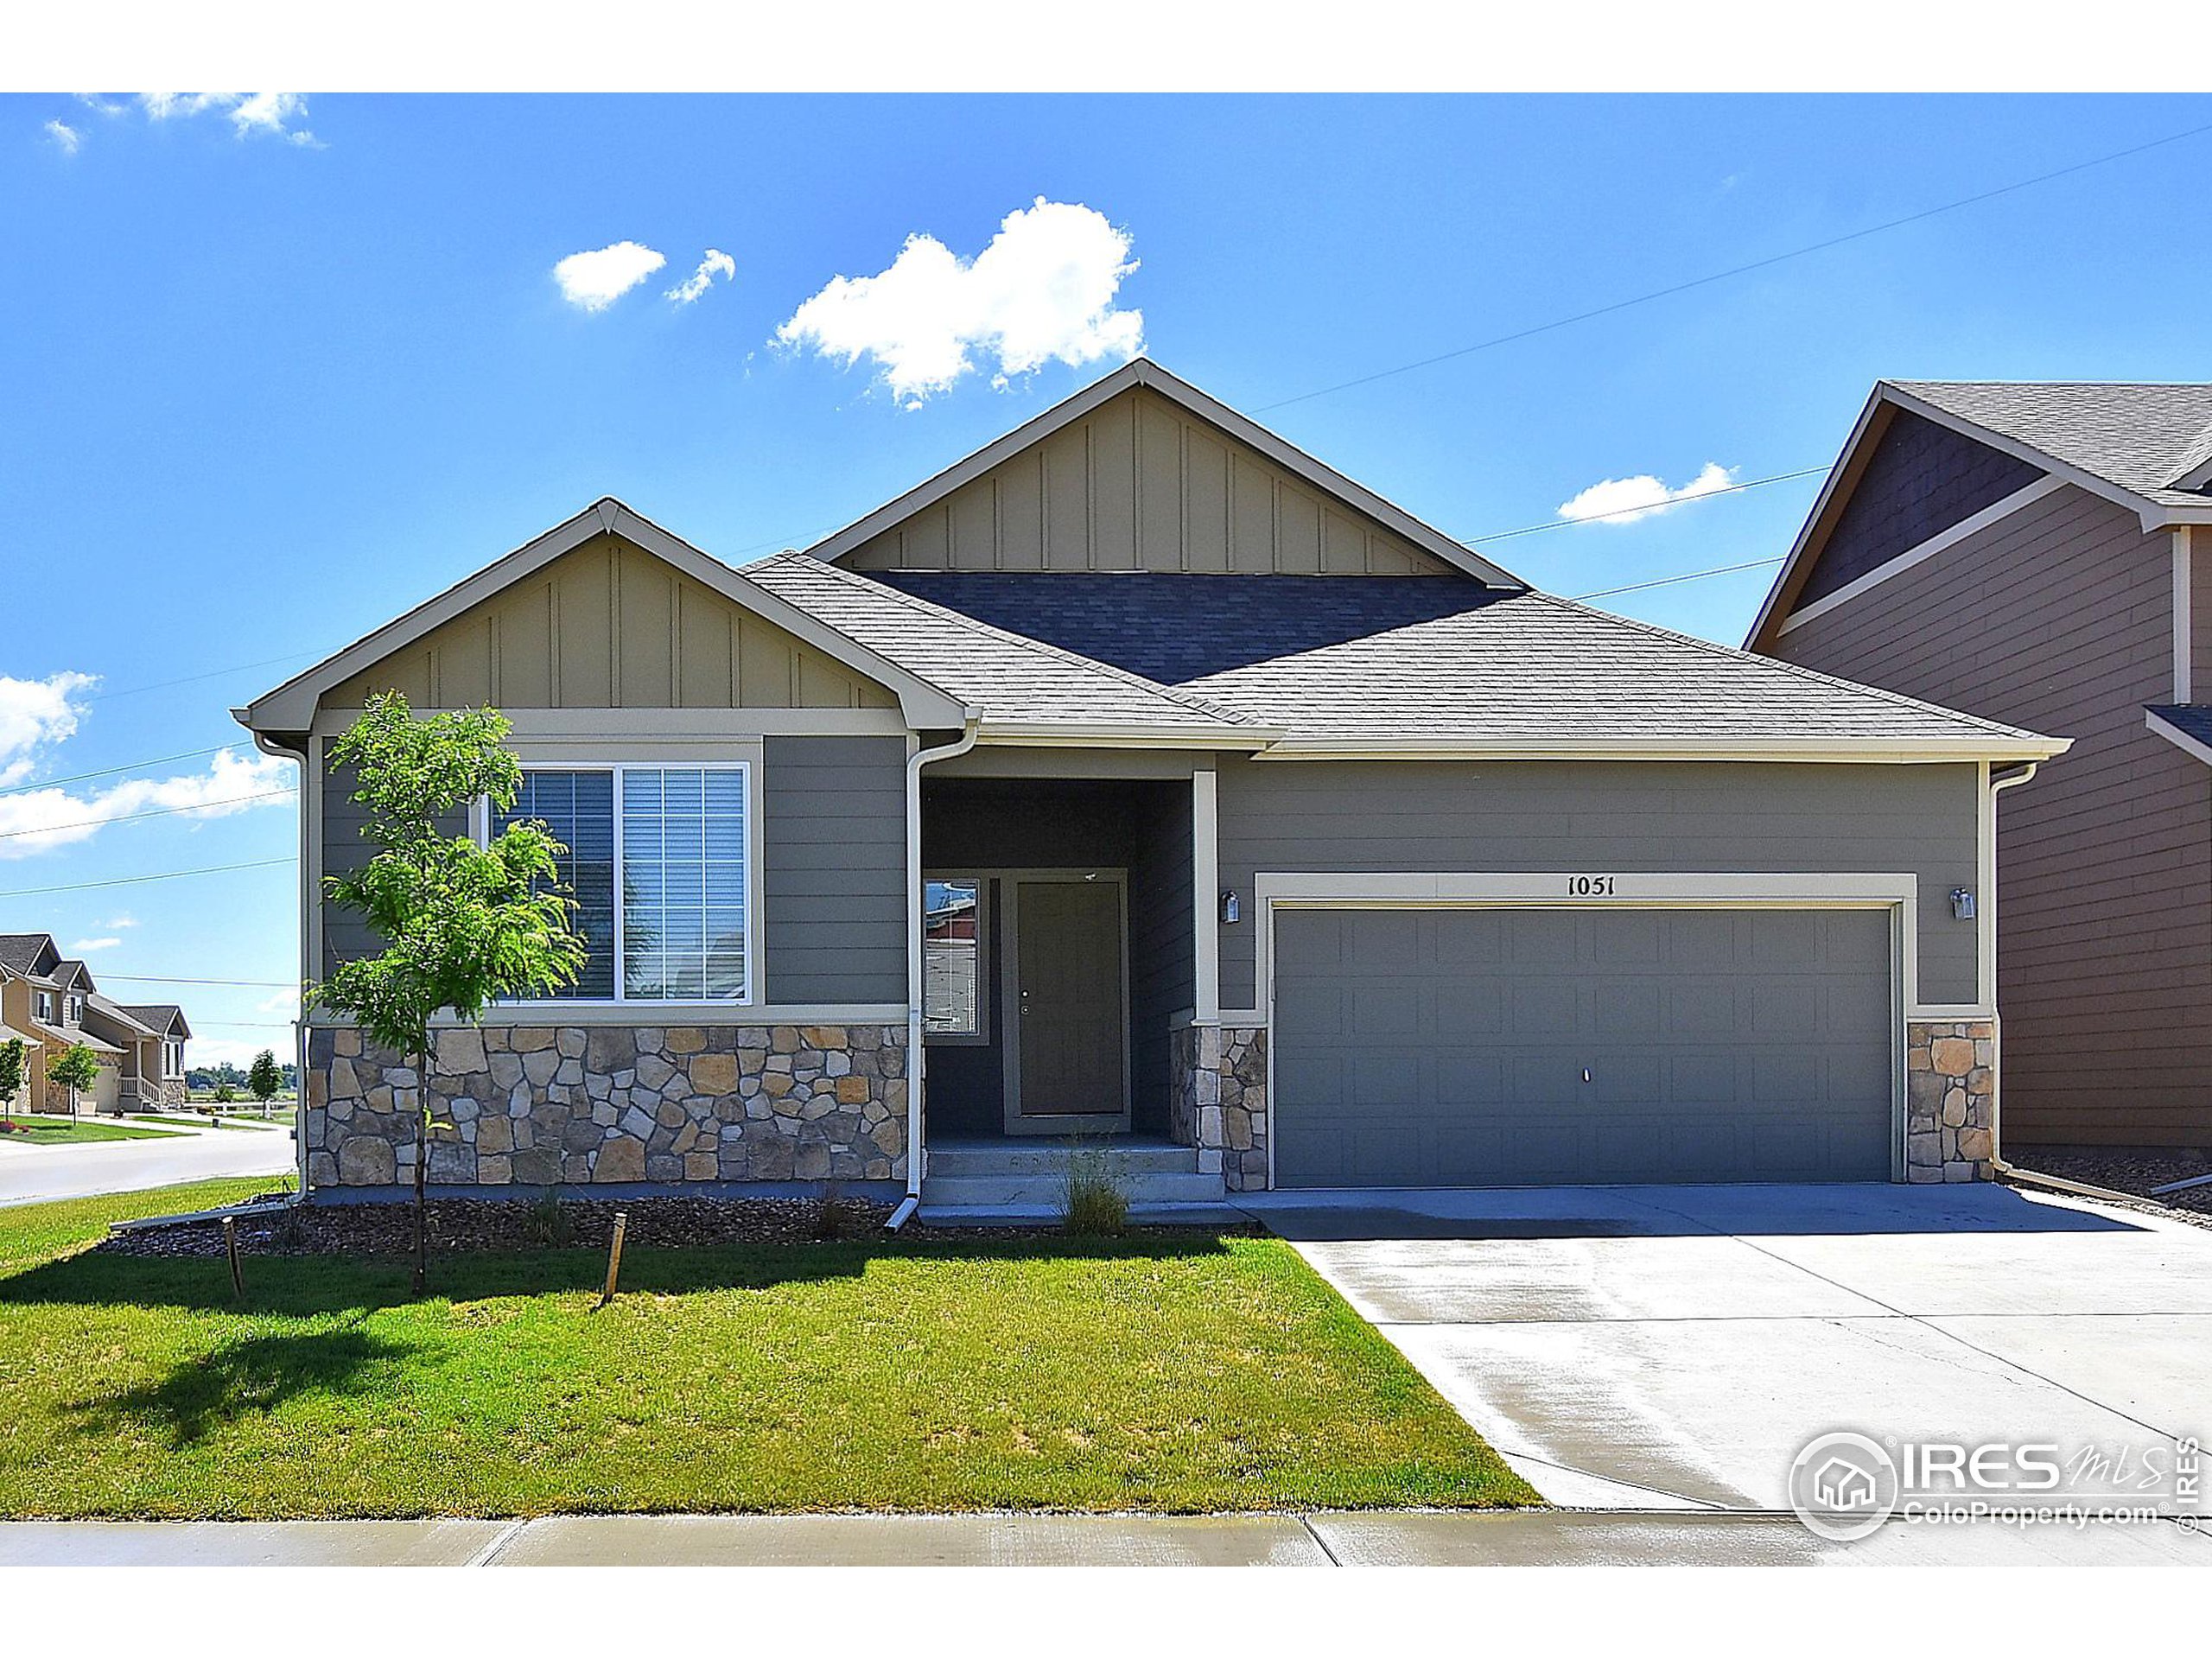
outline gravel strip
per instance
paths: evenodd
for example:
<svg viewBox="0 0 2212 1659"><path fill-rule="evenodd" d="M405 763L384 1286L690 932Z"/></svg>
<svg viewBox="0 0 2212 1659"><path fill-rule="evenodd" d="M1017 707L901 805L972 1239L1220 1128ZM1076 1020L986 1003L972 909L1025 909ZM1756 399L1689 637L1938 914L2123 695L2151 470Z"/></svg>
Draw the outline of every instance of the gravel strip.
<svg viewBox="0 0 2212 1659"><path fill-rule="evenodd" d="M836 1239L879 1238L893 1206L848 1197L836 1199L830 1215L822 1198L671 1197L613 1200L564 1197L558 1206L560 1236L548 1236L546 1206L524 1200L435 1199L429 1205L429 1245L433 1255L480 1251L534 1251L555 1247L604 1250L608 1246L615 1212L626 1213L626 1249L690 1248L747 1244L793 1245ZM302 1205L283 1213L242 1217L238 1230L242 1249L262 1256L404 1255L413 1249L413 1205L398 1202ZM140 1257L212 1257L226 1253L220 1218L217 1217L114 1234L95 1248L106 1253ZM896 1236L902 1240L1036 1235L1036 1229L930 1227L912 1220ZM1192 1230L1131 1227L1130 1237L1185 1232ZM1209 1236L1256 1229L1202 1229Z"/></svg>
<svg viewBox="0 0 2212 1659"><path fill-rule="evenodd" d="M2072 1146L2036 1146L2007 1150L2009 1161L2023 1170L2100 1186L2139 1197L2144 1207L2212 1227L2212 1186L2205 1186L2152 1198L2149 1189L2172 1181L2212 1173L2212 1148L2188 1147Z"/></svg>

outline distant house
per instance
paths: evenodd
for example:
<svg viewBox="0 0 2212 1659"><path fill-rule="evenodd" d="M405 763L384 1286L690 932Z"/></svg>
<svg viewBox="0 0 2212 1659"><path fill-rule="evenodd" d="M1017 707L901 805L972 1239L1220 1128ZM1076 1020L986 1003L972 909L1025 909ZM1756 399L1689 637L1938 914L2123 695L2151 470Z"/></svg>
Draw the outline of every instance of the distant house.
<svg viewBox="0 0 2212 1659"><path fill-rule="evenodd" d="M79 1094L78 1108L111 1114L182 1106L185 1099L183 1050L191 1031L181 1009L172 1005L126 1006L101 995L86 963L63 957L50 934L0 934L0 1042L15 1034L27 1042L26 1084L16 1108L29 1112L67 1112L70 1106L67 1090L49 1083L45 1070L54 1056L79 1043L92 1051L99 1067L94 1088Z"/></svg>
<svg viewBox="0 0 2212 1659"><path fill-rule="evenodd" d="M840 1180L950 1205L1033 1189L1072 1135L1117 1137L1147 1191L1193 1198L1245 1188L1784 1179L1971 1181L1993 1173L1998 1132L1991 941L1950 899L1993 880L1989 773L2063 751L2057 741L1702 642L1548 596L1193 387L1140 359L817 544L737 569L605 499L238 711L264 748L302 759L303 977L376 947L358 918L325 903L321 878L365 859L361 811L332 748L372 693L398 689L421 710L493 703L512 717L524 791L514 808L563 842L590 959L572 991L441 1033L434 1092L455 1131L430 1147L429 1179L454 1190L571 1183L699 1191ZM301 1147L309 1186L397 1190L416 1154L412 1070L321 1014L306 1033Z"/></svg>
<svg viewBox="0 0 2212 1659"><path fill-rule="evenodd" d="M2005 1123L2013 1143L2212 1144L2212 385L1882 382L1876 387L1746 641L1750 648L1811 668L2075 741L2027 790L2001 794L1998 931Z"/></svg>

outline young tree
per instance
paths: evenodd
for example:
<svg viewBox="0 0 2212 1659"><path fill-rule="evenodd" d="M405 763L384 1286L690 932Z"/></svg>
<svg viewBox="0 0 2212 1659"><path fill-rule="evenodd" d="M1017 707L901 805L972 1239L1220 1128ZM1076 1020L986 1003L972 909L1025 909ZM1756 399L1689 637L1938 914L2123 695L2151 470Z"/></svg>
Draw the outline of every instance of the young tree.
<svg viewBox="0 0 2212 1659"><path fill-rule="evenodd" d="M539 822L517 821L484 846L450 828L477 798L504 812L520 793L520 762L504 745L511 725L495 709L461 709L416 719L403 695L378 693L329 753L334 768L351 768L358 785L351 799L366 810L362 835L378 849L358 873L324 878L330 900L360 915L386 944L381 954L343 964L325 982L308 988L308 1002L353 1018L366 1039L416 1063L414 1288L423 1290L427 1261L426 1187L432 1132L444 1127L431 1116L432 1021L442 1010L472 1024L499 998L550 995L574 984L586 962L587 943L569 926L573 901L559 887L557 858L566 850Z"/></svg>
<svg viewBox="0 0 2212 1659"><path fill-rule="evenodd" d="M9 1129L13 1130L12 1111L15 1102L25 1081L26 1045L21 1038L11 1038L0 1046L0 1121L4 1121Z"/></svg>
<svg viewBox="0 0 2212 1659"><path fill-rule="evenodd" d="M67 1087L70 1092L70 1114L73 1118L77 1115L79 1091L94 1087L98 1076L98 1061L94 1052L84 1043L75 1043L49 1058L47 1075L51 1081Z"/></svg>
<svg viewBox="0 0 2212 1659"><path fill-rule="evenodd" d="M271 1101L282 1087L283 1075L271 1051L265 1048L255 1057L249 1071L247 1080L248 1088L260 1104L265 1118L269 1113Z"/></svg>

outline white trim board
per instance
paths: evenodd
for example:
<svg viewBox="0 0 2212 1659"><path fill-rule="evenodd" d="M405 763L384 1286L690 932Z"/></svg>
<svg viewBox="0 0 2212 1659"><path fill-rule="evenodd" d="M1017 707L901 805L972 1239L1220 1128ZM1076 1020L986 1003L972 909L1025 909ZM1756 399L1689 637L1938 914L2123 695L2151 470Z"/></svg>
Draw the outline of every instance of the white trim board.
<svg viewBox="0 0 2212 1659"><path fill-rule="evenodd" d="M1791 612L1774 631L1777 638L1849 602L1874 588L1992 527L2024 508L2067 486L2063 480L2046 475L1897 555L1841 588Z"/></svg>

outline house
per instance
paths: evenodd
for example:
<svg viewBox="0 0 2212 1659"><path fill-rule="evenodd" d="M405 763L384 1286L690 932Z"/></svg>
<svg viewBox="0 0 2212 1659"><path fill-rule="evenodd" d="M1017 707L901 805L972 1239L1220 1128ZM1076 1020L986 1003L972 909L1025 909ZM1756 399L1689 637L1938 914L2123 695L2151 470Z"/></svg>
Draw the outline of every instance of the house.
<svg viewBox="0 0 2212 1659"><path fill-rule="evenodd" d="M2212 385L1884 382L1875 387L1750 635L1750 649L2007 723L2072 735L2074 747L2044 768L2033 787L2003 796L2000 925L2007 1135L2016 1143L2212 1144Z"/></svg>
<svg viewBox="0 0 2212 1659"><path fill-rule="evenodd" d="M63 957L51 934L0 934L0 1042L19 1036L26 1042L25 1084L16 1107L26 1113L70 1111L69 1090L48 1080L45 1066L58 1054L79 1043L92 1052L99 1067L95 1086L78 1094L76 1108L112 1114L178 1107L184 1103L183 1046L191 1032L181 1009L172 1005L124 1007L101 995L86 963Z"/></svg>
<svg viewBox="0 0 2212 1659"><path fill-rule="evenodd" d="M575 991L439 1037L433 1089L458 1129L429 1154L437 1184L745 1186L830 1179L960 1198L1027 1191L1075 1135L1121 1137L1129 1167L1181 1197L1270 1186L1761 1179L1969 1180L1995 1160L1994 938L1967 899L1993 886L1994 778L2063 752L2064 742L1633 622L1544 594L1149 362L1136 360L810 549L734 569L607 499L238 711L263 748L302 764L304 976L372 946L357 919L321 902L319 878L364 859L359 813L329 751L370 694L397 688L420 709L493 703L512 719L528 815L561 839L592 959ZM321 1016L304 1031L303 1173L311 1187L385 1188L410 1178L412 1071Z"/></svg>

